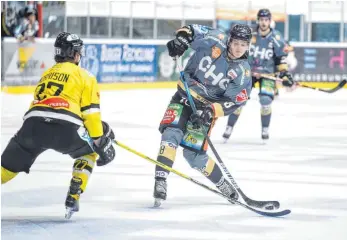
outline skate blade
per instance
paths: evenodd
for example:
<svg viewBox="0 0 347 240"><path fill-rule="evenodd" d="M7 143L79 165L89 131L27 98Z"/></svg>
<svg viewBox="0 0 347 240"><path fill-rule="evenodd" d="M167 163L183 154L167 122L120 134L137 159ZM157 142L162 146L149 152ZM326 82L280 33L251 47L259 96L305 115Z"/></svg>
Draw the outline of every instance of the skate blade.
<svg viewBox="0 0 347 240"><path fill-rule="evenodd" d="M156 208L160 207L161 205L162 199L156 198L155 199L153 207Z"/></svg>
<svg viewBox="0 0 347 240"><path fill-rule="evenodd" d="M223 144L226 144L228 142L229 138L223 137Z"/></svg>
<svg viewBox="0 0 347 240"><path fill-rule="evenodd" d="M75 210L74 212L72 208L66 208L65 219L70 219L75 212Z"/></svg>

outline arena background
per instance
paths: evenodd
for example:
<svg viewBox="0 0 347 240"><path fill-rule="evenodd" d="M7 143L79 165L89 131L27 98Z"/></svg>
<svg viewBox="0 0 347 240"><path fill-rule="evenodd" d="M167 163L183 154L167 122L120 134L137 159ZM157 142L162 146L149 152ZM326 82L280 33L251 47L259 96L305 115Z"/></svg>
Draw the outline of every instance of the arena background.
<svg viewBox="0 0 347 240"><path fill-rule="evenodd" d="M44 70L54 64L53 57L53 42L57 34L62 31L67 31L79 34L85 40L87 56L82 60L81 65L95 75L101 84L101 88L106 90L136 88L170 88L175 87L175 82L178 78L178 74L175 64L168 55L165 45L177 28L183 25L195 23L214 27L227 31L235 22L247 23L254 27L256 23L256 12L261 8L268 8L272 11L275 28L280 31L293 49L288 58L290 69L296 81L305 82L310 86L321 87L334 87L338 81L346 78L347 46L347 3L343 1L278 1L274 2L254 1L126 1L98 2L94 1L86 2L62 1L44 2L20 1L2 2L3 17L8 20L11 16L7 12L15 12L27 5L33 5L38 11L38 18L40 26L39 37L35 39L35 43L29 42L20 43L14 38L2 38L2 55L1 76L2 90L11 93L30 93ZM189 57L190 51L184 55L185 60Z"/></svg>

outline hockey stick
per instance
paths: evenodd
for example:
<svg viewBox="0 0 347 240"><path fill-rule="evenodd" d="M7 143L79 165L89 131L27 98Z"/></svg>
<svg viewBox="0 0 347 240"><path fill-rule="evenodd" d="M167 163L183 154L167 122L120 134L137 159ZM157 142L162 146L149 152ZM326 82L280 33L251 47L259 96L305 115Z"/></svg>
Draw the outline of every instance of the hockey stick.
<svg viewBox="0 0 347 240"><path fill-rule="evenodd" d="M311 89L323 92L329 93L333 93L344 87L347 82L346 78L345 80L344 78L343 80L339 82L337 86L331 89L325 89L314 87L313 87L303 84L296 82L296 84L297 86ZM272 80L280 82L283 82L283 79L273 76L265 74L261 74L258 76L263 77Z"/></svg>
<svg viewBox="0 0 347 240"><path fill-rule="evenodd" d="M277 209L280 207L280 203L277 201L259 201L251 199L245 195L236 182L226 167L224 163L216 150L209 137L206 130L203 127L203 133L207 141L219 163L225 173L231 182L234 187L240 194L244 200L247 204L254 207L261 208L269 210ZM191 95L190 92L187 82L185 81L184 74L182 68L180 59L175 58L178 67L180 72L180 77L184 85L188 100L193 111L193 113L196 113L197 111L195 104Z"/></svg>
<svg viewBox="0 0 347 240"><path fill-rule="evenodd" d="M113 140L115 144L116 144L122 148L150 162L161 167L166 170L171 172L177 175L198 185L222 197L226 199L230 202L234 204L238 205L256 213L263 216L272 217L279 217L287 215L291 213L291 210L284 210L276 212L272 211L268 212L255 209L251 207L236 200L232 199L229 198L218 191L192 178L168 166L149 157L127 146L116 140Z"/></svg>
<svg viewBox="0 0 347 240"><path fill-rule="evenodd" d="M333 93L344 87L344 86L347 82L346 78L345 80L344 78L343 80L339 82L337 86L331 89L328 89L328 90L320 88L308 86L308 85L298 83L300 84L297 84L301 87L307 88L323 92L329 93Z"/></svg>

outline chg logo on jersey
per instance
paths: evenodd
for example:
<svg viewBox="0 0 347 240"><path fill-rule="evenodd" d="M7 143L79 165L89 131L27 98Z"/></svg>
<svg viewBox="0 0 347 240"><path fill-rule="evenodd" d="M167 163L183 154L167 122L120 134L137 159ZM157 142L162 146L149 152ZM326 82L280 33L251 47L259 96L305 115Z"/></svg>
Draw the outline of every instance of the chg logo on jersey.
<svg viewBox="0 0 347 240"><path fill-rule="evenodd" d="M272 48L265 48L258 46L251 45L250 50L250 56L253 56L255 58L265 59L268 60L272 58L274 54Z"/></svg>
<svg viewBox="0 0 347 240"><path fill-rule="evenodd" d="M210 80L208 81L212 80L212 85L217 86L217 85L221 88L225 90L226 88L226 86L229 81L229 79L227 78L222 78L224 77L224 73L222 72L215 72L216 68L217 68L215 64L213 64L213 60L212 60L211 56L206 56L202 58L199 63L199 67L198 67L200 71L204 72L204 78Z"/></svg>
<svg viewBox="0 0 347 240"><path fill-rule="evenodd" d="M244 89L236 95L236 102L238 103L242 103L248 100L248 95L246 89Z"/></svg>

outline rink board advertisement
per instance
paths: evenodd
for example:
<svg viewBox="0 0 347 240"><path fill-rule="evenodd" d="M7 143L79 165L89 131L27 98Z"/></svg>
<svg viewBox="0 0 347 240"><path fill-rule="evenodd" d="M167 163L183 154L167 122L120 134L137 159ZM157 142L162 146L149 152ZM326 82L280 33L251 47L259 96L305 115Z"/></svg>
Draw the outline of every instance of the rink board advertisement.
<svg viewBox="0 0 347 240"><path fill-rule="evenodd" d="M138 83L139 87L145 86L139 83L151 83L153 88L156 84L161 87L179 79L179 73L175 62L168 54L166 46L166 40L139 40L85 39L86 56L82 58L80 65L96 76L99 82L108 84L119 83L125 84ZM317 83L328 82L337 82L344 78L347 78L347 44L343 43L293 43L294 49L294 53L289 53L288 62L292 73L296 81ZM3 86L34 85L38 82L43 72L48 68L54 64L54 39L37 39L35 43L30 43L20 44L14 39L5 39L2 43L2 82ZM183 56L183 65L185 65L194 51L187 50Z"/></svg>
<svg viewBox="0 0 347 240"><path fill-rule="evenodd" d="M179 70L178 70L176 61L173 61L172 57L169 56L168 51L165 45L159 45L158 48L158 64L157 66L158 80L163 81L173 81L179 79ZM182 59L182 63L184 67L193 53L193 51L189 49L183 54Z"/></svg>
<svg viewBox="0 0 347 240"><path fill-rule="evenodd" d="M118 82L152 82L157 80L157 45L144 45L122 44L85 44L86 56L82 58L80 65L96 76L99 82L103 83Z"/></svg>
<svg viewBox="0 0 347 240"><path fill-rule="evenodd" d="M288 60L289 66L292 62L291 70L296 81L307 82L337 82L347 78L347 47L343 48L339 47L295 47L294 52L294 56L289 56Z"/></svg>
<svg viewBox="0 0 347 240"><path fill-rule="evenodd" d="M44 42L39 44L35 43L28 43L20 44L16 42L2 42L2 70L1 74L2 80L5 80L6 85L35 85L39 81L40 77L44 71L55 63L54 61L53 48L52 43Z"/></svg>
<svg viewBox="0 0 347 240"><path fill-rule="evenodd" d="M158 45L122 44L85 44L86 54L81 60L81 66L85 68L90 72L95 75L98 81L102 83L127 82L152 82L157 81L158 77L157 70ZM3 51L2 62L2 78L6 86L27 85L35 85L39 80L43 72L54 64L54 39L49 41L40 40L35 43L20 44L15 41L9 42L5 41L2 47Z"/></svg>

